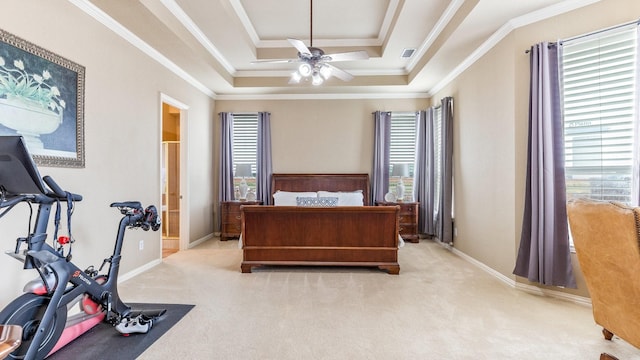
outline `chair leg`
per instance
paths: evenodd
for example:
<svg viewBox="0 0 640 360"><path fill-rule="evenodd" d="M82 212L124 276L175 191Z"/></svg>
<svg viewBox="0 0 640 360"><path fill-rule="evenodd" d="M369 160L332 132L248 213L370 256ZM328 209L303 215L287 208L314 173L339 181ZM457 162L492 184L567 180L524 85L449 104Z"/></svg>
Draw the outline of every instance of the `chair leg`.
<svg viewBox="0 0 640 360"><path fill-rule="evenodd" d="M17 325L0 325L0 359L3 359L10 354L10 353L21 345L22 333L22 327Z"/></svg>
<svg viewBox="0 0 640 360"><path fill-rule="evenodd" d="M603 328L602 332L606 340L610 340L612 339L614 334L605 328Z"/></svg>
<svg viewBox="0 0 640 360"><path fill-rule="evenodd" d="M620 360L616 357L606 353L602 353L600 356L600 360Z"/></svg>

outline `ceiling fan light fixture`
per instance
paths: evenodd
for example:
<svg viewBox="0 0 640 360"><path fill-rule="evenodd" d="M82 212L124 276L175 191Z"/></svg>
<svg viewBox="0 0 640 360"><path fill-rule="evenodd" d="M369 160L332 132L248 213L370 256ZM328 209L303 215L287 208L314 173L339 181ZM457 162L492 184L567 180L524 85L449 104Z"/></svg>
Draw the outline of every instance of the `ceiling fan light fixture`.
<svg viewBox="0 0 640 360"><path fill-rule="evenodd" d="M311 75L312 74L312 70L311 66L307 63L304 63L300 65L298 69L299 74L303 77L307 77Z"/></svg>
<svg viewBox="0 0 640 360"><path fill-rule="evenodd" d="M323 83L323 79L320 75L319 73L315 72L312 76L312 84L316 86L320 85Z"/></svg>
<svg viewBox="0 0 640 360"><path fill-rule="evenodd" d="M328 66L324 65L320 68L319 72L322 77L326 80L330 77L332 73L332 69Z"/></svg>
<svg viewBox="0 0 640 360"><path fill-rule="evenodd" d="M293 83L299 83L302 78L302 77L299 72L295 71L297 72L293 72L292 75L290 82Z"/></svg>
<svg viewBox="0 0 640 360"><path fill-rule="evenodd" d="M343 81L352 81L353 75L330 63L348 61L368 60L370 55L364 50L330 54L325 54L324 50L313 46L313 0L310 0L310 41L308 47L303 41L293 38L286 38L291 46L297 50L297 59L286 59L256 60L251 63L295 63L299 64L296 71L290 77L289 84L297 84L304 81L306 83L310 82L314 85L321 85L332 76Z"/></svg>

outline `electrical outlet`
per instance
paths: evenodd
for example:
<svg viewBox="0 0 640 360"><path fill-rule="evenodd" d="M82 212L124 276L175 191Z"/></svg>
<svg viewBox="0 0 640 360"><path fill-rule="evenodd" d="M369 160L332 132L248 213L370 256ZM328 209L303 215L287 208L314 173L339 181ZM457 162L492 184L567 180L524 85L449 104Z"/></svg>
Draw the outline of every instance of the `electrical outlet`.
<svg viewBox="0 0 640 360"><path fill-rule="evenodd" d="M144 240L140 240L139 243L139 249L141 252L144 248Z"/></svg>

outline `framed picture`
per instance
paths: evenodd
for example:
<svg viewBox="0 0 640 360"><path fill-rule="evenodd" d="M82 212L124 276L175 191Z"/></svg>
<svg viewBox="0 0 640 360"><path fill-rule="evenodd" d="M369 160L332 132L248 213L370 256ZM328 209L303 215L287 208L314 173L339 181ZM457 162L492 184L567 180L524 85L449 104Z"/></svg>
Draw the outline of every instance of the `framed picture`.
<svg viewBox="0 0 640 360"><path fill-rule="evenodd" d="M0 135L22 135L37 165L45 166L66 167L85 167L84 140L84 94L85 72L84 67L38 46L0 29Z"/></svg>

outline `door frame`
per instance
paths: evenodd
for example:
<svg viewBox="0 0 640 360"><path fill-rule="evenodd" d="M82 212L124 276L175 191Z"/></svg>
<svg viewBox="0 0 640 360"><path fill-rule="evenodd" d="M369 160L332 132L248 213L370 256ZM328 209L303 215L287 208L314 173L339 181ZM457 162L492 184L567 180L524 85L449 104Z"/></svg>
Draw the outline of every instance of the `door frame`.
<svg viewBox="0 0 640 360"><path fill-rule="evenodd" d="M189 106L164 93L160 93L160 102L159 106L160 116L160 132L158 138L158 144L159 154L162 154L162 105L165 103L180 110L180 196L179 237L179 250L183 250L188 249L189 243L189 201L188 166L189 162L188 151L188 112ZM158 179L162 179L162 158L160 155L159 164L159 170ZM160 188L159 200L162 200L162 188ZM160 256L162 259L162 246L160 246Z"/></svg>

